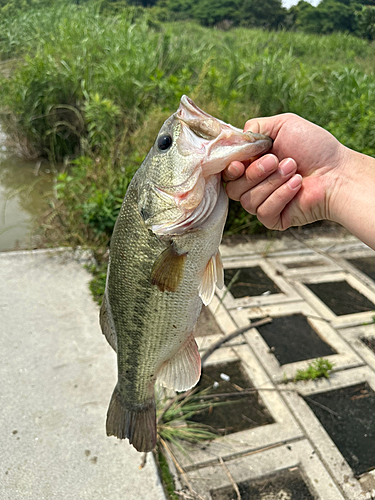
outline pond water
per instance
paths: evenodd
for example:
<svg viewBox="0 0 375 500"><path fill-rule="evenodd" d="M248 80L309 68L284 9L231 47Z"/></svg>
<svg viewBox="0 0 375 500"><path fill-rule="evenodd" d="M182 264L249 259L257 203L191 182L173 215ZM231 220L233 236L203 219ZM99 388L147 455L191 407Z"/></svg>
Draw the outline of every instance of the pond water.
<svg viewBox="0 0 375 500"><path fill-rule="evenodd" d="M37 162L27 162L11 155L5 148L5 138L0 129L0 251L20 249L33 247L34 243L30 233L36 220L47 208L45 195L52 190L52 177L49 173L49 165L43 162L39 168Z"/></svg>

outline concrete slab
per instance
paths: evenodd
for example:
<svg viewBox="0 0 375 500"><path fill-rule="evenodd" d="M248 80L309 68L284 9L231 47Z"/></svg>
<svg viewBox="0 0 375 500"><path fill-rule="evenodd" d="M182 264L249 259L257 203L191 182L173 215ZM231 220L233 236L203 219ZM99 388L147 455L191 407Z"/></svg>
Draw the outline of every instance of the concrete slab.
<svg viewBox="0 0 375 500"><path fill-rule="evenodd" d="M366 363L368 365L375 371L375 354L361 339L375 339L375 323L365 325L361 325L356 327L343 329L339 331L340 333L347 341L351 346Z"/></svg>
<svg viewBox="0 0 375 500"><path fill-rule="evenodd" d="M269 262L262 258L254 259L244 259L240 262L231 259L223 258L223 263L224 269L228 269L247 268L259 266L263 271L276 285L280 289L280 293L269 294L265 293L259 296L245 297L236 299L224 284L222 290L217 289L216 291L217 295L224 305L228 310L235 309L239 307L252 307L278 303L290 302L302 299L295 290L283 277L279 275L275 268L269 264Z"/></svg>
<svg viewBox="0 0 375 500"><path fill-rule="evenodd" d="M219 456L226 460L238 455L242 455L249 452L282 443L286 443L303 437L301 430L295 421L277 389L270 380L265 371L256 358L248 345L240 345L217 350L218 354L222 350L228 354L229 349L240 360L254 387L258 389L259 395L275 422L270 424L226 435L203 445L196 445L188 444L184 445L184 453L175 447L173 449L180 465L185 471L216 462ZM220 359L214 362L221 362L224 360Z"/></svg>
<svg viewBox="0 0 375 500"><path fill-rule="evenodd" d="M368 258L373 258L375 254L373 250L369 249L366 252L365 250L341 254L335 258L337 262L343 269L347 271L353 275L361 281L369 288L373 291L375 291L375 284L373 280L363 272L350 262L350 260Z"/></svg>
<svg viewBox="0 0 375 500"><path fill-rule="evenodd" d="M326 256L320 255L311 251L308 254L304 253L295 254L282 257L272 257L267 260L277 269L282 276L290 278L314 274L319 274L325 272L329 272L342 271L342 267L334 261Z"/></svg>
<svg viewBox="0 0 375 500"><path fill-rule="evenodd" d="M310 306L304 302L294 302L296 303L281 304L270 306L251 308L231 311L232 317L240 327L248 325L250 320L261 317L269 316L273 318L299 313L305 316L315 332L338 353L324 357L334 364L334 370L341 370L347 368L351 368L363 364L362 360L340 336L324 318L320 318L317 312ZM305 370L313 359L310 359L281 365L260 333L256 328L252 328L242 335L254 351L270 377L273 381L278 383L287 380L293 380L298 370Z"/></svg>
<svg viewBox="0 0 375 500"><path fill-rule="evenodd" d="M350 500L371 499L375 498L375 471L370 471L364 474L358 480L354 475L353 471L314 414L301 396L307 396L331 390L343 388L360 383L367 382L371 388L375 391L375 376L369 367L361 367L336 373L329 379L322 379L295 384L291 383L286 386L289 390L280 393L287 403L292 412L303 429L306 435L313 444L323 463L329 472L343 491L346 498Z"/></svg>
<svg viewBox="0 0 375 500"><path fill-rule="evenodd" d="M277 473L295 469L297 467L301 469L306 483L316 499L327 500L344 500L343 496L310 444L307 440L300 440L289 444L251 453L232 460L226 461L224 465L218 462L212 466L188 472L187 477L194 491L205 500L212 499L210 492L223 488L232 486L232 481L238 483L256 480ZM291 498L283 489L276 498L284 499Z"/></svg>
<svg viewBox="0 0 375 500"><path fill-rule="evenodd" d="M306 236L303 231L298 231L292 229L284 232L281 237L269 237L263 238L247 236L247 242L235 245L227 245L225 239L221 249L222 257L237 257L241 258L255 254L266 256L270 253L277 254L306 251L307 248L312 249L316 248L325 251L333 251L338 253L352 249L353 251L368 247L352 235L343 230L343 234L312 236Z"/></svg>
<svg viewBox="0 0 375 500"><path fill-rule="evenodd" d="M105 436L105 418L109 399L115 383L116 373L115 355L102 336L98 323L98 308L91 299L88 288L89 273L67 253L34 251L24 252L0 253L0 378L1 382L0 403L1 452L0 457L0 498L4 500L33 499L42 500L61 499L68 500L143 499L161 500L165 498L151 453L145 469L139 470L141 455L125 442Z"/></svg>
<svg viewBox="0 0 375 500"><path fill-rule="evenodd" d="M231 485L233 480L239 482L258 479L285 469L300 468L307 483L317 499L342 498L348 500L375 499L375 470L369 471L357 479L349 465L301 396L323 392L365 381L374 389L375 355L358 338L374 336L373 311L338 316L307 288L306 284L344 280L375 303L375 287L372 281L348 263L346 259L374 255L370 249L353 237L345 238L320 238L304 242L288 238L272 242L265 240L222 249L224 268L234 268L259 266L279 287L282 293L235 299L228 290L218 291L210 309L217 315L221 330L226 334L256 318L267 316L275 317L298 313L305 315L311 325L326 342L333 346L337 353L326 357L335 363L331 379L297 384L281 384L285 377L293 378L296 370L306 368L310 360L280 366L257 330L251 329L215 352L209 360L209 364L235 359L240 359L276 423L226 436L207 444L183 446L189 458L176 451L176 457L185 471L191 486L201 498L212 498L211 493L219 488ZM202 352L221 335L197 339Z"/></svg>
<svg viewBox="0 0 375 500"><path fill-rule="evenodd" d="M347 272L323 273L319 275L313 275L306 277L293 280L293 286L295 286L299 294L317 311L319 315L328 320L331 321L331 325L335 328L344 328L371 322L374 315L375 308L371 311L349 314L338 316L313 293L306 285L327 282L335 282L346 281L351 287L359 292L371 302L375 304L375 292L366 287L360 280Z"/></svg>

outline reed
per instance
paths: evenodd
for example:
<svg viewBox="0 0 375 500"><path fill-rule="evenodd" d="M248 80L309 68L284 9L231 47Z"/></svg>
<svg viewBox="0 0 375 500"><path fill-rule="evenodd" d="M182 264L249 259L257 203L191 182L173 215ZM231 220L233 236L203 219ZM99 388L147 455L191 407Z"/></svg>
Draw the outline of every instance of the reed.
<svg viewBox="0 0 375 500"><path fill-rule="evenodd" d="M59 198L51 201L58 221L72 234L82 234L82 223L85 227L83 239L89 241L104 241L111 232L121 198L133 173L149 149L163 120L176 109L182 93L190 95L204 110L240 127L251 116L295 112L325 127L350 147L375 156L375 104L374 47L365 40L342 34L319 36L281 31L273 32L240 28L225 32L206 28L190 22L159 23L151 9L125 7L114 15L104 13L93 3L78 6L59 2L51 6L3 16L0 20L0 119L5 130L25 156L34 157L42 155L54 163L63 162L67 167L57 180ZM235 207L230 215L228 231L233 233L259 228L253 217Z"/></svg>

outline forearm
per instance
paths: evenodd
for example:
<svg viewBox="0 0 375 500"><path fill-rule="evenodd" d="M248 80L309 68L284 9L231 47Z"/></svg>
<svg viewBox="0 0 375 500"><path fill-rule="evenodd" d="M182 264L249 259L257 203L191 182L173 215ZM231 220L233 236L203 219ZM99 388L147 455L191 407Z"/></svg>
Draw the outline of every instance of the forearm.
<svg viewBox="0 0 375 500"><path fill-rule="evenodd" d="M370 157L354 151L347 149L346 154L345 168L342 170L333 190L330 201L330 209L329 218L339 223L369 246L375 250L375 158Z"/></svg>

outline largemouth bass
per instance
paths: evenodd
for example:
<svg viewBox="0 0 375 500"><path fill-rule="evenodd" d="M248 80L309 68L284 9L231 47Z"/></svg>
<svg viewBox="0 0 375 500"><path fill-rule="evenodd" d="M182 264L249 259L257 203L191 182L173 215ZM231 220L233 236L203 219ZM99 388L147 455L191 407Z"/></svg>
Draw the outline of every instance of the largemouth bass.
<svg viewBox="0 0 375 500"><path fill-rule="evenodd" d="M249 132L245 133L209 115L198 108L187 96L183 96L178 109L163 125L152 148L130 183L117 220L111 241L106 287L100 314L101 328L109 343L117 353L118 379L108 409L106 427L107 434L127 439L139 451L146 452L152 450L156 443L156 417L154 387L156 381L177 391L184 391L194 386L200 378L200 359L193 331L203 303L207 305L213 297L216 285L223 287L223 267L218 250L227 214L228 199L222 184L220 172L233 160L243 160L258 156L271 148L273 142L269 137Z"/></svg>

